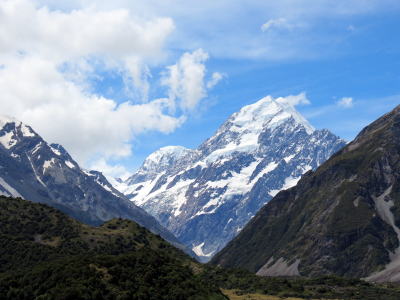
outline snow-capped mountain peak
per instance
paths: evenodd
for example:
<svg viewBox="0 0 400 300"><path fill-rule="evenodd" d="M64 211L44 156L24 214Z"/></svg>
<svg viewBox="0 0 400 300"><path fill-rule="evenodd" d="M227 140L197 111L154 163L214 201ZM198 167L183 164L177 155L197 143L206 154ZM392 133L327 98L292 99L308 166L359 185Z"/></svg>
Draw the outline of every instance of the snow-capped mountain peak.
<svg viewBox="0 0 400 300"><path fill-rule="evenodd" d="M37 137L37 134L33 131L31 127L26 125L21 122L16 120L16 119L5 116L0 116L0 144L7 149L11 149L20 141L24 138Z"/></svg>
<svg viewBox="0 0 400 300"><path fill-rule="evenodd" d="M67 155L69 156L68 152L66 150L62 145L54 143L50 144L50 147L53 152L54 153L59 156Z"/></svg>
<svg viewBox="0 0 400 300"><path fill-rule="evenodd" d="M300 114L296 110L292 104L282 97L274 99L270 95L252 104L243 107L239 112L235 113L229 118L228 122L232 124L233 130L242 131L248 130L258 133L266 127L273 128L277 126L289 118L292 117L297 123L303 125L308 134L312 134L315 130L307 120Z"/></svg>
<svg viewBox="0 0 400 300"><path fill-rule="evenodd" d="M344 145L344 141L326 130L315 130L295 109L293 104L305 99L303 94L301 99L266 97L253 104L244 107L233 115L217 130L215 134L194 150L178 147L166 147L150 155L139 170L117 188L127 196L137 205L142 207L157 218L160 222L177 235L184 243L207 260L238 233L254 214L280 190L292 187L304 173L316 167Z"/></svg>
<svg viewBox="0 0 400 300"><path fill-rule="evenodd" d="M18 129L22 132L23 136L27 137L32 136L37 136L37 134L33 131L31 127L19 121L14 118L6 116L1 116L0 114L0 130L5 129L4 127L8 124L14 124L14 126L13 127Z"/></svg>
<svg viewBox="0 0 400 300"><path fill-rule="evenodd" d="M0 117L0 195L18 197L51 205L84 222L96 225L115 217L131 219L161 236L182 249L186 250L172 234L158 223L155 218L151 216L142 209L136 206L112 186L100 172L83 170L60 144L49 144L44 140L29 126L17 120L7 117Z"/></svg>
<svg viewBox="0 0 400 300"><path fill-rule="evenodd" d="M154 152L147 157L142 166L140 170L147 171L152 171L157 172L161 170L162 168L170 166L175 163L180 159L181 159L193 152L193 150L180 146L166 146Z"/></svg>
<svg viewBox="0 0 400 300"><path fill-rule="evenodd" d="M0 129L2 129L6 124L11 123L21 123L15 119L14 118L3 115L0 115Z"/></svg>
<svg viewBox="0 0 400 300"><path fill-rule="evenodd" d="M315 130L315 128L298 112L295 108L293 104L292 105L286 96L286 98L280 97L275 100L280 106L281 106L283 110L293 118L296 122L297 123L302 125L305 129L308 134L312 134Z"/></svg>
<svg viewBox="0 0 400 300"><path fill-rule="evenodd" d="M239 111L233 114L219 129L214 136L207 140L200 148L207 157L207 162L212 162L223 157L229 156L236 152L253 153L259 151L263 143L260 139L261 133L268 130L272 131L291 120L291 131L298 126L304 129L305 133L311 135L316 131L310 124L295 108L288 99L283 97L274 99L270 95L252 104L245 106Z"/></svg>

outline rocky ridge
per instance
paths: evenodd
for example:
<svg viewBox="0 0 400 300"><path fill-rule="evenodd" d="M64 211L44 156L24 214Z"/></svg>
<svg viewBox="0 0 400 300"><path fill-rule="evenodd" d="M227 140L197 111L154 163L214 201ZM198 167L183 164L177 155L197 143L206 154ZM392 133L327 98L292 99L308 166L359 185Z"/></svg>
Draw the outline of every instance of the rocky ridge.
<svg viewBox="0 0 400 300"><path fill-rule="evenodd" d="M87 224L98 225L112 218L119 217L133 220L176 245L183 248L179 241L153 217L130 201L121 193L112 186L100 172L83 170L60 144L49 144L45 141L29 126L15 119L2 116L0 120L0 195L17 197L47 204L52 206Z"/></svg>

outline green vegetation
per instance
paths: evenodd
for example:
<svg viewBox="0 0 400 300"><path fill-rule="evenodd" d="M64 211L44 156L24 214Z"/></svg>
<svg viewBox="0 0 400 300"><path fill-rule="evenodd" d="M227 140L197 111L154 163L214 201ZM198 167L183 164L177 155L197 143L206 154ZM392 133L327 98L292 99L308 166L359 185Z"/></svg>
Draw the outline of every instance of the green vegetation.
<svg viewBox="0 0 400 300"><path fill-rule="evenodd" d="M93 227L82 224L68 217L62 213L45 205L32 203L26 200L0 197L0 299L150 299L226 299L217 286L203 281L195 274L198 270L197 263L188 256L165 241L134 222L120 219L113 219L99 227Z"/></svg>
<svg viewBox="0 0 400 300"><path fill-rule="evenodd" d="M233 293L239 295L248 295L247 299L270 299L268 298L263 298L262 295L276 296L282 298L319 299L350 299L375 300L379 299L392 300L400 299L400 286L391 284L381 285L377 285L356 279L346 279L338 277L328 276L311 279L303 278L261 277L247 271L238 269L224 269L216 267L208 267L203 274L203 280L214 282L224 290L230 291L225 295L230 295Z"/></svg>
<svg viewBox="0 0 400 300"><path fill-rule="evenodd" d="M113 219L98 227L94 227L83 224L46 205L34 203L20 199L0 197L0 238L3 246L0 254L1 258L7 257L8 266L0 264L0 271L14 267L28 266L42 261L46 261L67 256L85 253L90 254L119 254L140 249L144 247L156 250L161 249L185 260L189 259L184 253L172 246L157 235L153 234L143 227L134 222L121 219Z"/></svg>
<svg viewBox="0 0 400 300"><path fill-rule="evenodd" d="M231 300L301 300L301 298L296 298L290 297L288 298L284 297L274 296L255 293L248 294L244 294L239 291L235 290L228 290L222 289L223 294L227 296Z"/></svg>
<svg viewBox="0 0 400 300"><path fill-rule="evenodd" d="M170 256L158 253L153 250L144 248L137 251L119 255L75 256L42 264L28 271L11 272L0 277L0 299L7 299L148 299L174 299L178 300L195 299L225 299L216 286L209 285L195 276L189 266L183 266L182 262Z"/></svg>
<svg viewBox="0 0 400 300"><path fill-rule="evenodd" d="M0 299L74 300L115 299L160 299L181 300L257 299L262 300L298 298L305 299L400 299L400 289L395 286L385 285L373 285L363 281L328 277L316 279L294 278L277 278L259 277L245 270L226 269L200 264L156 235L133 222L120 219L113 219L99 227L93 227L82 224L45 205L32 203L26 200L0 197Z"/></svg>

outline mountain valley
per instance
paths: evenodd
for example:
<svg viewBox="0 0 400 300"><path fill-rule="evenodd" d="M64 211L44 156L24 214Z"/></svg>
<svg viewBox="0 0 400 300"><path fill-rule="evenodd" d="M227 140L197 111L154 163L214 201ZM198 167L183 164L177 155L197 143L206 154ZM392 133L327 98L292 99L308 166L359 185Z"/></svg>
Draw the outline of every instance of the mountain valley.
<svg viewBox="0 0 400 300"><path fill-rule="evenodd" d="M344 146L345 142L327 130L316 130L300 115L286 98L273 98L268 96L253 104L244 107L238 112L233 114L217 131L214 135L194 150L178 146L164 147L147 157L140 169L124 182L114 185L118 190L126 195L129 199L152 215L198 255L202 260L207 261L238 233L260 208L281 190L294 186L303 174L316 168L333 154Z"/></svg>

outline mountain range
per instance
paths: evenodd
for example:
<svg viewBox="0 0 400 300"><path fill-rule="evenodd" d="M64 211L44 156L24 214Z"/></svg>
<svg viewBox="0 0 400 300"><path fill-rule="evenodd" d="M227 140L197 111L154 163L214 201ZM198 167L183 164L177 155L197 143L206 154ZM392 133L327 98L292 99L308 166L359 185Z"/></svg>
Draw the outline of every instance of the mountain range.
<svg viewBox="0 0 400 300"><path fill-rule="evenodd" d="M140 168L124 182L120 182L115 187L137 205L146 210L205 261L209 259L235 237L260 208L281 190L294 186L303 174L316 168L333 154L345 145L344 141L327 130L316 130L295 109L288 99L266 97L253 104L246 106L228 118L212 137L208 139L195 150L177 146L164 147L148 156Z"/></svg>
<svg viewBox="0 0 400 300"><path fill-rule="evenodd" d="M312 277L328 275L363 278L372 281L400 281L400 151L400 106L363 129L353 142L347 143L326 130L316 130L283 98L266 97L232 115L218 130L215 135L193 150L176 146L163 148L150 155L139 170L119 186L125 194L114 188L100 172L83 170L61 145L47 143L29 126L10 118L0 117L0 193L5 196L29 199L52 206L87 224L98 225L115 217L133 220L193 255L180 241L191 248L206 261L222 248L210 263L226 267L244 268L259 275L272 276L303 276ZM168 228L164 228L154 217Z"/></svg>
<svg viewBox="0 0 400 300"><path fill-rule="evenodd" d="M100 172L83 170L61 145L46 143L32 128L11 118L0 117L0 298L12 299L246 299L271 295L282 297L349 299L399 299L400 289L385 282L400 282L400 105L365 128L348 144L326 130L316 130L284 99L265 98L232 115L213 136L195 150L178 147L166 147L150 155L139 170L128 180L141 183L120 182L119 188L126 188L127 196L114 188ZM191 223L193 239L197 238L197 231L204 235L202 244L193 248L205 258L212 258L209 264L200 264L179 249L187 250L174 236L143 209L132 203L130 199L142 199L145 205L157 193L171 197L153 199L158 200L160 220L173 222L174 216L186 231ZM243 221L244 228L230 235L221 234L218 225L226 221L226 217ZM209 237L212 242L224 240L228 244L214 256L203 252ZM134 221L169 239L172 245ZM226 234L232 221L228 220L224 226ZM186 216L192 215L186 223L181 215ZM29 199L49 205L33 203ZM186 192L176 194L179 188ZM68 217L57 208L73 217Z"/></svg>
<svg viewBox="0 0 400 300"><path fill-rule="evenodd" d="M87 224L98 225L112 218L119 217L133 220L155 233L159 234L164 238L180 248L184 248L172 233L159 224L156 219L130 201L110 184L104 176L98 171L89 171L82 169L60 144L49 144L40 137L31 127L11 118L5 117L0 117L0 195L18 197L36 202L48 204Z"/></svg>
<svg viewBox="0 0 400 300"><path fill-rule="evenodd" d="M273 276L291 275L316 276L331 274L342 276L364 278L371 281L385 282L389 281L400 282L400 105L362 130L356 138L314 171L308 171L295 187L278 193L270 202L261 209L235 239L213 258L212 263L227 267L238 267L245 268L260 275Z"/></svg>

